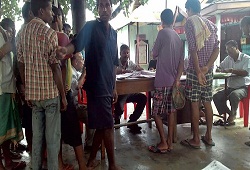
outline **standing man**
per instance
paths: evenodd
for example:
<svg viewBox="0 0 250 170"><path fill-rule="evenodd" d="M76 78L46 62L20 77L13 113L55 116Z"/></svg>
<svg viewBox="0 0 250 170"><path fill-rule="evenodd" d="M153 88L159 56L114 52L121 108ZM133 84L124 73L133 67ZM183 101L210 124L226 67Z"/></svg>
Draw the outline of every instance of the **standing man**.
<svg viewBox="0 0 250 170"><path fill-rule="evenodd" d="M181 144L193 148L198 149L200 148L199 125L199 103L201 100L204 105L206 113L207 130L205 135L201 138L204 143L213 147L215 144L212 139L211 133L213 120L213 113L211 105L212 97L213 66L214 62L218 56L219 52L219 42L217 36L217 29L215 25L210 21L200 16L201 6L199 0L187 0L185 7L189 16L185 25L186 38L187 38L189 54L189 61L187 70L186 91L186 95L187 99L191 101L192 115L193 135L193 139L188 139L181 141Z"/></svg>
<svg viewBox="0 0 250 170"><path fill-rule="evenodd" d="M20 73L25 90L25 100L32 104L32 128L33 132L32 145L32 169L35 170L42 169L42 149L43 141L46 139L47 150L48 154L48 169L54 170L58 170L58 156L60 147L61 129L60 98L59 93L61 96L62 110L66 110L67 104L64 87L63 87L61 70L58 59L56 59L56 49L58 45L57 33L52 29L46 26L46 23L51 23L53 18L52 5L51 0L31 0L31 10L35 17L28 24L24 26L18 38L18 42L17 46L18 50L18 60L20 69Z"/></svg>
<svg viewBox="0 0 250 170"><path fill-rule="evenodd" d="M118 66L117 34L113 28L109 24L112 8L111 0L97 0L97 8L100 18L86 23L76 38L66 47L59 47L57 51L58 57L62 58L67 54L79 52L85 48L85 52L86 56L85 60L86 72L86 79L84 85L87 95L88 123L90 129L96 129L92 146L92 150L87 165L89 167L93 167L96 157L97 152L103 139L107 151L109 166L109 170L115 170L120 169L115 165L114 144L114 125L112 113L112 103L117 102L116 82L115 84L116 76L116 66ZM79 86L82 86L84 79L84 74L82 74L79 82Z"/></svg>
<svg viewBox="0 0 250 170"><path fill-rule="evenodd" d="M119 95L118 98L117 102L115 104L115 109L114 113L115 117L115 124L120 124L120 118L124 111L124 104L127 103L131 102L136 103L136 106L134 112L130 115L128 123L129 122L133 122L137 121L140 117L145 107L147 101L147 97L144 94L140 93L136 93L132 94L124 95ZM119 65L117 69L117 74L122 74L131 72L136 71L140 71L144 69L137 65L130 60L129 61L130 55L130 50L128 46L124 44L120 47L120 56ZM129 131L134 134L141 133L141 127L136 124L135 125L131 125L127 127L131 130Z"/></svg>
<svg viewBox="0 0 250 170"><path fill-rule="evenodd" d="M220 115L225 113L229 114L229 116L226 123L227 126L234 125L235 125L234 119L235 120L239 102L244 98L247 97L247 87L250 83L250 79L249 75L250 71L250 57L247 55L239 51L237 42L235 40L231 40L226 43L226 50L228 54L228 55L220 64L219 70L218 71L226 73L231 73L237 75L236 77L232 77L228 78L228 88L220 91L216 93L213 97L213 100L216 107ZM229 99L231 107L231 111L228 107L226 103ZM225 94L227 95L225 98Z"/></svg>
<svg viewBox="0 0 250 170"><path fill-rule="evenodd" d="M154 117L155 121L161 140L159 144L155 145L149 146L149 151L156 153L165 153L170 152L173 148L172 143L173 139L174 123L174 119L176 112L175 108L173 107L172 96L173 86L180 86L180 79L184 66L184 53L183 44L180 38L177 33L173 29L173 12L169 9L165 9L161 14L161 21L163 29L159 31L155 44L153 48L153 58L157 60L157 67L154 85L155 89L153 99L153 106L152 113ZM168 117L168 135L166 139L163 126L162 118L166 113Z"/></svg>
<svg viewBox="0 0 250 170"><path fill-rule="evenodd" d="M247 16L243 17L243 18L240 23L240 26L243 33L247 38L250 38L250 16Z"/></svg>

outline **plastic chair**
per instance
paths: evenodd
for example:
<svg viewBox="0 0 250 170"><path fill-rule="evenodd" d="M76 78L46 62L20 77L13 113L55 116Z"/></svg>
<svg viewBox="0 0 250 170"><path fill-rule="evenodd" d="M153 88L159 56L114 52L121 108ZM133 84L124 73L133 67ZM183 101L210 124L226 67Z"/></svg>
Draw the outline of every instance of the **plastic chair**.
<svg viewBox="0 0 250 170"><path fill-rule="evenodd" d="M250 91L250 86L248 86L248 93L247 97L243 98L240 102L239 105L239 109L241 119L243 116L244 118L244 127L248 127L249 115L249 107Z"/></svg>
<svg viewBox="0 0 250 170"><path fill-rule="evenodd" d="M82 89L79 89L78 94L78 104L80 104L87 105L87 98L86 91ZM79 122L81 131L82 134L83 132L84 128L83 130L83 124L80 120Z"/></svg>

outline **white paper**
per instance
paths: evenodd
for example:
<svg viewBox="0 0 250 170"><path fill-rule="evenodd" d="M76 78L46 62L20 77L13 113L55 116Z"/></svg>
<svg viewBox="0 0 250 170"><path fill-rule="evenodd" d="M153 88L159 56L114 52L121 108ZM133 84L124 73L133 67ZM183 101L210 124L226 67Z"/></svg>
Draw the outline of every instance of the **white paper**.
<svg viewBox="0 0 250 170"><path fill-rule="evenodd" d="M209 165L202 169L203 170L231 170L224 165L218 161L214 160L215 161L212 161Z"/></svg>

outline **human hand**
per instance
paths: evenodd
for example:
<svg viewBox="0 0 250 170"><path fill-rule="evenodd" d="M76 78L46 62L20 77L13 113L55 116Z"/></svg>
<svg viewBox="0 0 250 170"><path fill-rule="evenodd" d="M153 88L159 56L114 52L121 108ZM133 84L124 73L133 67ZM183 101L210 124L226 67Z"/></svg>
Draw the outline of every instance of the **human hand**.
<svg viewBox="0 0 250 170"><path fill-rule="evenodd" d="M62 96L61 103L61 109L59 110L63 111L66 111L67 107L67 101L65 95L63 98Z"/></svg>
<svg viewBox="0 0 250 170"><path fill-rule="evenodd" d="M118 95L116 89L114 89L113 92L113 100L112 104L116 103L118 98Z"/></svg>
<svg viewBox="0 0 250 170"><path fill-rule="evenodd" d="M205 86L206 84L206 79L205 75L201 72L200 71L197 75L198 81L200 85Z"/></svg>
<svg viewBox="0 0 250 170"><path fill-rule="evenodd" d="M232 73L232 70L234 69L231 68L229 69L222 70L222 72L227 73Z"/></svg>
<svg viewBox="0 0 250 170"><path fill-rule="evenodd" d="M203 74L205 75L208 71L209 70L207 66L205 66L200 69Z"/></svg>
<svg viewBox="0 0 250 170"><path fill-rule="evenodd" d="M63 58L66 56L67 52L67 48L59 46L58 46L56 50L56 58L59 60L65 59Z"/></svg>

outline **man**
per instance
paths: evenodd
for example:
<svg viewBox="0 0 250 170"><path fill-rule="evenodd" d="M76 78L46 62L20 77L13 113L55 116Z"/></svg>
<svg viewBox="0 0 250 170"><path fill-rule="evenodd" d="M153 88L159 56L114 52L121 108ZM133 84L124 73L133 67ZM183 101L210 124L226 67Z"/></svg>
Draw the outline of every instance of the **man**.
<svg viewBox="0 0 250 170"><path fill-rule="evenodd" d="M117 35L114 29L110 26L109 22L111 15L112 6L111 0L97 0L97 8L100 18L93 21L87 22L79 33L75 40L66 47L59 47L57 51L58 58L63 58L67 54L75 52L80 52L85 47L85 55L86 79L84 85L87 95L88 123L90 129L96 129L93 142L92 149L87 165L89 167L93 167L97 152L103 139L106 149L109 162L109 170L115 170L120 169L115 165L114 144L114 129L113 131L114 124L112 114L112 103L117 101L117 96L115 80L116 80L116 66L118 65L117 42ZM84 75L83 73L79 81L79 87L81 87L84 81Z"/></svg>
<svg viewBox="0 0 250 170"><path fill-rule="evenodd" d="M63 26L63 32L68 35L69 38L70 35L72 30L70 25L66 23L64 23Z"/></svg>
<svg viewBox="0 0 250 170"><path fill-rule="evenodd" d="M145 95L141 93L133 93L135 94L123 95L119 95L118 98L117 103L115 103L115 108L114 112L115 118L115 124L120 124L120 118L124 111L124 104L127 103L131 102L136 103L136 106L134 111L133 114L131 114L128 122L133 122L137 121L140 117L143 111L147 101L147 99ZM135 71L139 71L144 70L138 65L137 65L130 60L129 61L130 55L130 50L128 46L124 44L120 47L120 54L119 65L117 69L117 74L122 74L131 72ZM134 134L141 133L141 127L136 124L135 125L131 125L127 127L131 130L129 131Z"/></svg>
<svg viewBox="0 0 250 170"><path fill-rule="evenodd" d="M60 147L61 129L60 98L59 93L61 97L61 110L63 111L67 109L67 104L64 87L63 88L61 69L59 64L59 60L56 59L56 49L58 45L57 33L52 29L46 26L46 23L51 23L53 19L52 4L50 0L31 0L31 10L35 17L28 24L24 26L18 38L18 42L17 46L18 50L18 58L20 73L25 89L25 98L32 106L32 129L33 133L32 144L32 169L37 170L42 168L42 144L46 138L46 142L48 157L47 161L48 169L54 170L58 170L58 156Z"/></svg>
<svg viewBox="0 0 250 170"><path fill-rule="evenodd" d="M247 87L250 83L250 79L249 75L250 71L250 56L247 55L239 51L237 42L235 40L231 40L226 43L226 50L228 54L228 56L221 62L219 67L217 71L223 72L226 73L231 73L237 75L237 77L232 77L228 78L228 87L225 92L225 89L218 92L213 96L213 100L219 114L222 114L227 113L229 116L227 120L226 125L230 126L231 125L235 125L234 119L235 120L239 102L244 98L247 96ZM231 107L231 109L228 108L227 103L226 105L227 100L229 100Z"/></svg>
<svg viewBox="0 0 250 170"><path fill-rule="evenodd" d="M196 149L200 149L199 124L199 111L200 101L203 103L206 111L206 116L207 130L204 136L201 137L202 141L209 146L214 146L215 144L212 139L211 133L213 120L213 113L211 105L212 96L213 64L218 56L219 50L219 42L216 34L217 30L216 26L208 20L200 16L201 6L199 0L187 0L185 7L189 16L185 25L185 29L189 52L189 62L187 70L186 91L186 95L187 99L191 101L192 115L193 135L193 139L188 139L181 141L181 144Z"/></svg>
<svg viewBox="0 0 250 170"><path fill-rule="evenodd" d="M72 94L71 88L72 76L72 72L71 63L69 57L72 57L72 55L68 55L67 57L62 60L61 61L61 65L63 81L65 85L67 103L68 103L66 111L61 113L61 139L67 144L68 144L74 148L74 150L79 167L80 170L82 170L86 169L86 164L84 158L84 154L81 135L81 132L74 102L74 98ZM65 46L69 43L69 39L67 35L62 31L63 26L62 22L62 18L63 14L61 9L54 6L53 5L52 10L54 14L54 18L51 24L50 23L51 28L57 31L58 41L58 45L61 46ZM62 169L74 169L71 165L63 163L62 154L62 146L60 151L59 158L59 168Z"/></svg>
<svg viewBox="0 0 250 170"><path fill-rule="evenodd" d="M32 109L27 103L25 100L25 91L23 83L22 84L21 80L17 79L17 88L23 102L22 109L23 114L22 123L23 128L25 128L25 135L27 142L27 147L31 154L32 150ZM17 35L17 40L19 35L22 31L23 27L29 23L34 17L31 11L30 6L30 2L25 2L25 3L22 8L22 14L24 21L24 23L21 28ZM19 75L20 77L20 74L18 70ZM17 43L19 43L18 41Z"/></svg>
<svg viewBox="0 0 250 170"><path fill-rule="evenodd" d="M26 163L22 161L18 162L13 162L12 159L10 149L10 144L13 142L17 143L23 139L23 134L17 106L15 101L16 85L16 78L14 74L15 67L13 61L14 56L12 51L13 49L13 44L11 41L11 37L8 37L7 32L0 25L0 118L1 122L0 131L0 147L3 152L3 157L0 161L0 170L11 169L22 169L26 167ZM0 18L1 16L1 0L0 2ZM5 163L3 166L3 159Z"/></svg>
<svg viewBox="0 0 250 170"><path fill-rule="evenodd" d="M157 67L154 85L155 89L153 99L153 105L152 114L154 117L155 121L161 140L159 144L155 145L149 146L149 151L156 153L165 153L170 152L173 148L172 143L173 139L174 127L174 114L176 114L176 111L172 103L172 96L173 86L180 86L180 77L181 77L184 65L184 53L183 44L180 38L173 28L173 12L169 9L164 9L161 14L161 21L163 29L159 31L155 44L153 48L153 58L157 60ZM165 137L162 119L162 117L167 114L168 126L168 134L167 138Z"/></svg>

